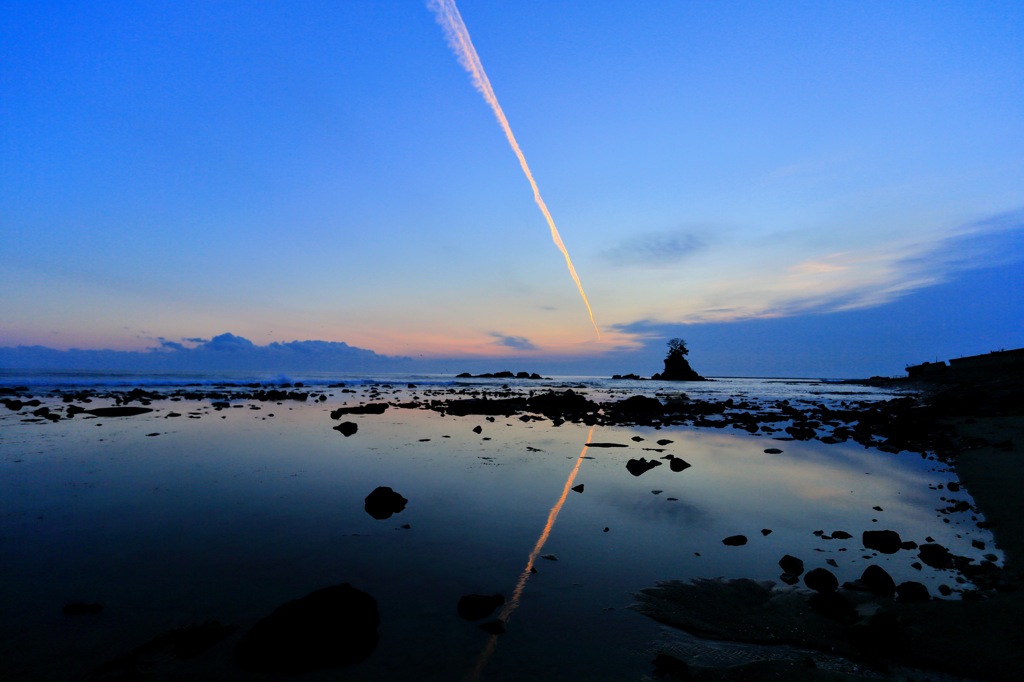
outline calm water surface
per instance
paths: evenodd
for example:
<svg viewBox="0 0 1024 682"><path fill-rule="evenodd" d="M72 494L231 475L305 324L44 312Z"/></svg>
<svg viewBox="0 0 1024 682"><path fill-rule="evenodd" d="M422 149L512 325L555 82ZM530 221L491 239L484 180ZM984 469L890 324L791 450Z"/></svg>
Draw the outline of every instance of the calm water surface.
<svg viewBox="0 0 1024 682"><path fill-rule="evenodd" d="M854 444L778 441L731 429L600 427L503 418L453 417L421 410L391 408L381 416L345 416L360 427L350 439L333 430L329 412L343 402L366 400L368 387L355 394L330 389L327 403L238 403L218 412L207 402L157 401L151 414L125 418L76 417L55 423L22 421L26 416L0 407L0 676L6 679L74 679L167 629L212 618L248 627L282 603L329 585L347 581L377 598L382 618L380 646L368 661L345 670L344 679L461 679L478 669L481 679L638 679L648 672L660 626L628 609L635 592L660 580L723 576L778 580L778 559L788 552L803 559L808 568L827 566L843 581L858 578L871 555L858 540L863 529L892 529L921 544L930 536L956 554L982 558L971 540L993 541L967 514L938 514L954 475L939 463L914 453L888 454ZM539 557L509 615L508 632L495 640L455 614L457 600L467 593L512 595L533 552ZM886 397L864 388L736 380L699 389L755 397L778 395L815 402ZM935 594L940 583L957 587L951 572L912 568L916 554L871 557L899 581L919 580ZM377 521L362 510L365 496L379 485L390 486L410 500L405 512ZM229 654L238 634L192 664L203 674L235 679ZM635 478L624 469L627 459L672 454L692 465L680 473L665 464ZM98 616L67 618L59 610L70 601L102 602L106 609ZM636 392L637 386L566 381L605 396ZM381 400L425 396L420 388L384 388ZM823 540L813 532L849 531L853 540ZM721 539L738 533L749 537L745 547L726 547ZM584 447L588 441L625 444L620 448ZM639 389L656 394L677 389L646 384ZM339 679L337 670L301 679Z"/></svg>

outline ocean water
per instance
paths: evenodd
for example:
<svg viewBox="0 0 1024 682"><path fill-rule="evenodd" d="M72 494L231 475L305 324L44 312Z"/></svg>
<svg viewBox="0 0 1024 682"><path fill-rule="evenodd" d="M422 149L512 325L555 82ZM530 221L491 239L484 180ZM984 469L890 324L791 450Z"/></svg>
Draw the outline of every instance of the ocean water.
<svg viewBox="0 0 1024 682"><path fill-rule="evenodd" d="M167 392L183 385L215 392L254 382L296 385L325 400L262 402L239 399L218 410L211 400L156 399L147 415L101 418L84 414L54 422L0 407L0 679L76 679L166 630L211 619L241 625L240 632L201 657L156 669L217 679L267 679L240 673L229 659L238 635L278 605L329 585L348 582L376 597L381 612L380 645L369 659L344 671L344 679L639 679L648 672L662 628L629 608L637 591L663 580L717 577L779 580L778 560L787 553L832 571L843 581L856 579L868 563L878 563L898 581L919 580L936 596L940 585L960 587L953 572L914 566L917 554L876 555L860 546L861 531L891 529L920 544L930 537L957 554L980 559L994 544L970 512L944 513L956 475L940 462L918 453L886 453L851 443L783 441L730 428L600 426L498 417L442 415L430 410L392 407L380 415L347 415L359 431L348 439L333 429L332 408L370 401L421 401L484 390L540 391L570 387L601 401L636 394L714 399L787 400L796 405L889 399L898 393L866 387L799 379L725 379L696 384L619 381L589 377L554 377L542 380L462 379L438 375L155 375L6 372L0 386L24 386L55 411L66 406L59 393L87 387L98 394L86 408L113 404L101 395L137 386ZM509 600L507 632L496 639L455 613L460 595L501 593ZM409 500L406 509L387 520L375 520L362 509L365 496L378 486L390 486ZM692 466L680 472L663 465L634 477L624 467L629 458L681 457ZM60 608L68 602L100 602L105 608L97 615L66 617ZM740 533L749 539L744 547L725 546L722 539ZM337 670L300 679L338 679ZM853 539L824 539L840 529ZM615 443L625 447L586 447L586 443Z"/></svg>

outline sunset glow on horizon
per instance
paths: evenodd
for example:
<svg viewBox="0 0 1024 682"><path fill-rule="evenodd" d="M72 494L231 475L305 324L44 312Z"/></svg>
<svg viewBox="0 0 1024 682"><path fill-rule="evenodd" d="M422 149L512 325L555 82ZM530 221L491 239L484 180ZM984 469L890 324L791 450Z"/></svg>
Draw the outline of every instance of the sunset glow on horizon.
<svg viewBox="0 0 1024 682"><path fill-rule="evenodd" d="M809 12L805 3L573 3L450 2L268 4L256 13L232 2L127 5L101 0L91 4L6 3L0 11L6 69L0 83L0 156L0 348L147 351L231 333L258 345L321 340L448 367L468 360L601 373L658 371L666 339L685 337L701 370L714 374L788 373L828 376L901 373L906 363L1024 346L1024 82L1024 5L828 5ZM453 62L453 49L470 74L476 92ZM537 206L525 199L524 174ZM482 94L505 135L498 135Z"/></svg>

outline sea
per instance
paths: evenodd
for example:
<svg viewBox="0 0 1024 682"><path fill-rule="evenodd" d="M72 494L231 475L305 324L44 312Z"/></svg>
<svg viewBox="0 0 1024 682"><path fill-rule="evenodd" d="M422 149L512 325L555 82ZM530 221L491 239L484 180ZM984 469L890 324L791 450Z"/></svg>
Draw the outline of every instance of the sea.
<svg viewBox="0 0 1024 682"><path fill-rule="evenodd" d="M236 666L231 655L240 636L280 605L327 586L348 583L376 598L380 615L379 643L368 659L344 669L307 673L302 680L516 680L641 679L652 674L652 659L680 635L632 609L639 591L672 580L753 578L787 589L778 562L787 554L834 573L840 582L856 580L868 564L879 564L898 582L919 581L937 598L955 599L969 586L955 572L923 566L910 549L886 556L862 547L865 530L895 530L904 541L935 542L976 561L1003 559L952 468L929 453L890 453L856 444L787 440L777 434L681 426L596 426L528 418L448 415L421 407L428 400L487 391L539 392L571 389L599 401L640 395L837 405L896 399L907 391L804 378L722 378L684 383L577 376L535 379L469 378L433 374L32 372L3 370L0 385L32 396L59 415L72 403L88 409L115 404L117 394L139 387L163 396L149 400L150 413L125 417L80 414L54 421L33 413L38 407L0 410L0 680L105 679L97 671L144 664L151 679L265 680ZM236 633L201 655L181 660L168 651L139 663L139 648L178 628L211 621L239 626ZM502 595L506 605L479 623L459 617L457 603L470 594ZM383 520L366 513L365 498L378 487L389 487L408 501L404 509ZM222 398L255 385L306 391L307 401ZM345 415L358 429L345 437L331 411L368 402L390 402L384 413ZM61 612L70 603L101 604L100 612L70 617ZM638 457L662 463L640 475L631 474L625 463ZM216 392L218 399L181 398L179 389ZM505 623L500 636L479 627L497 617ZM743 545L722 543L742 534Z"/></svg>

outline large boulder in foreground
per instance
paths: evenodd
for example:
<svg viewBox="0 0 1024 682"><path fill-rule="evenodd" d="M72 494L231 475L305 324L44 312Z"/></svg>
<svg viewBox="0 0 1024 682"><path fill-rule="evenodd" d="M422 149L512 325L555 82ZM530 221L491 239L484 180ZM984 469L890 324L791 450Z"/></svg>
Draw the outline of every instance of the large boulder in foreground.
<svg viewBox="0 0 1024 682"><path fill-rule="evenodd" d="M336 668L361 662L371 655L377 646L379 619L377 603L373 597L346 583L315 591L300 599L285 603L255 625L237 644L234 653L235 662L246 671L284 675L295 675L322 669Z"/></svg>

